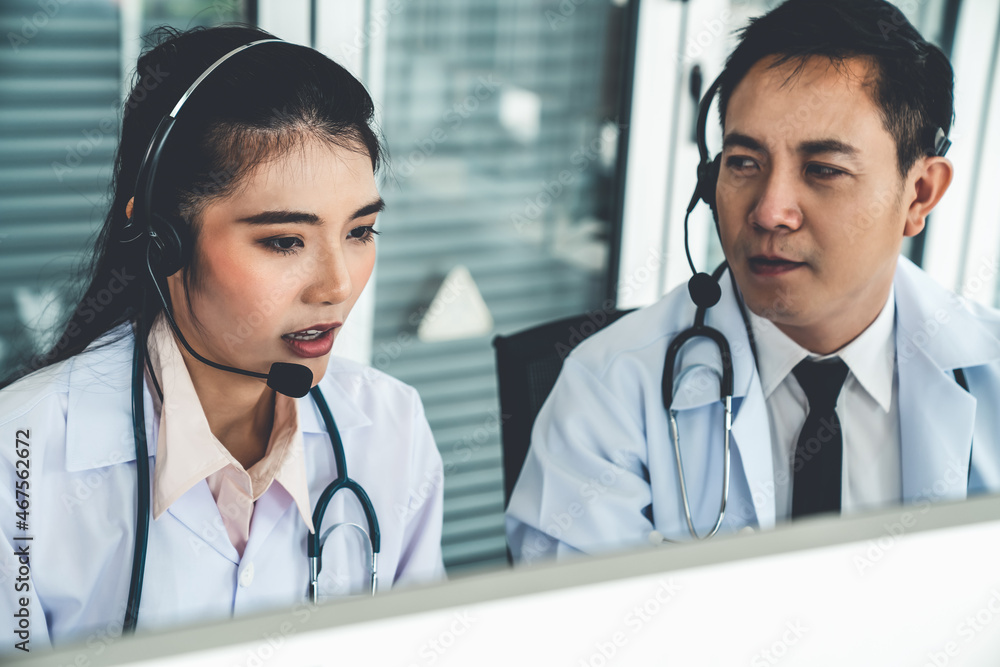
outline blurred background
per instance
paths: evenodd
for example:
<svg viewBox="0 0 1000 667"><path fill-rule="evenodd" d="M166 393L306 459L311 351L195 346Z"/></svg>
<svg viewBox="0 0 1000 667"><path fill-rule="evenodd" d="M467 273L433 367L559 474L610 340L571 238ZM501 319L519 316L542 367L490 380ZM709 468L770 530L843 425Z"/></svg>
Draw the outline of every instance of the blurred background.
<svg viewBox="0 0 1000 667"><path fill-rule="evenodd" d="M147 30L163 23L180 28L237 21L259 25L280 37L316 47L363 79L376 101L391 160L379 180L388 209L381 215L377 270L333 352L364 361L414 386L420 393L446 466L444 557L451 574L505 564L499 410L492 337L614 304L623 309L648 304L687 278L682 223L698 160L693 131L698 99L718 73L745 20L780 3L776 0L6 0L0 6L0 365L4 375L29 353L47 348L80 287L80 268L106 212L107 190L125 95ZM949 54L956 71L956 123L951 133L955 180L922 235L905 246L904 251L943 284L981 303L998 306L997 258L1000 253L1000 211L995 198L1000 176L1000 4L993 0L907 0L897 3L914 25ZM699 268L713 267L722 259L706 207L692 215L692 249ZM708 137L713 154L721 143L713 120Z"/></svg>

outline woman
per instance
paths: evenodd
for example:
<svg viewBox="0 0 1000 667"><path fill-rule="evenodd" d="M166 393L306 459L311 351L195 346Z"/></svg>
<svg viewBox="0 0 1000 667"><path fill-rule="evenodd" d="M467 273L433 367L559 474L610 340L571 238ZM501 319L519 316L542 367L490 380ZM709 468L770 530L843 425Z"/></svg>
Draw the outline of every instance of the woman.
<svg viewBox="0 0 1000 667"><path fill-rule="evenodd" d="M225 27L160 34L164 41L138 59L138 79L126 104L112 187L113 201L95 250L92 281L55 346L0 392L0 470L5 481L0 498L0 579L5 579L0 615L17 620L25 648L116 633L119 627L157 628L302 603L308 599L368 592L375 584L367 533L376 544L378 588L441 577L442 465L415 390L372 369L330 356L331 346L371 274L375 258L373 225L383 205L373 178L381 157L369 94L347 71L312 49L279 41L252 27ZM333 494L320 526L313 519L321 494L346 468L364 491ZM311 535L326 537L317 584L313 585L306 543ZM358 498L367 492L376 519L370 520ZM136 499L146 489L151 520ZM344 459L339 461L332 445L342 438Z"/></svg>

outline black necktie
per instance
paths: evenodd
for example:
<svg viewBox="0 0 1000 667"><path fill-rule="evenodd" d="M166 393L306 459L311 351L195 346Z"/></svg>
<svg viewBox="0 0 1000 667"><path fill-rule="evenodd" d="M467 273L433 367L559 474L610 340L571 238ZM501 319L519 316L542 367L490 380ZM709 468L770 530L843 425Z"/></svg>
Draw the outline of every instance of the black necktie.
<svg viewBox="0 0 1000 667"><path fill-rule="evenodd" d="M814 362L807 360L800 362L793 371L808 400L809 412L797 442L793 464L793 489L792 518L823 512L839 512L841 505L842 435L840 423L835 411L837 399L848 371L847 367L839 358L830 362Z"/></svg>

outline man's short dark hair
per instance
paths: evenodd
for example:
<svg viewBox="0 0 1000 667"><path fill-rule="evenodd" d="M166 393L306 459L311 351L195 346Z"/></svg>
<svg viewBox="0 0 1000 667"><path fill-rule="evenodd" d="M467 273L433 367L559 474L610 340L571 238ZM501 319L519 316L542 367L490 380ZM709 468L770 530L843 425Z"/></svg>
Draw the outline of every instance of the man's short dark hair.
<svg viewBox="0 0 1000 667"><path fill-rule="evenodd" d="M953 71L946 55L936 46L926 41L896 6L882 0L789 0L772 11L751 21L740 33L741 42L727 60L721 77L719 99L720 121L724 127L728 102L735 88L753 66L764 57L777 56L771 68L793 61L798 66L792 76L800 71L807 58L814 56L827 57L836 67L853 57L867 58L873 66L870 94L881 114L883 125L896 141L899 172L904 178L917 159L933 153L935 135L938 127L948 134L953 117Z"/></svg>

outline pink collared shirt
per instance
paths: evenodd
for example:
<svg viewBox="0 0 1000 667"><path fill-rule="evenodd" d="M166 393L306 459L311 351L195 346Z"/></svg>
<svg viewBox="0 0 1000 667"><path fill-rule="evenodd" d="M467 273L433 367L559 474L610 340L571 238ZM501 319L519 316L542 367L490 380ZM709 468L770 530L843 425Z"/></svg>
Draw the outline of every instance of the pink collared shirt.
<svg viewBox="0 0 1000 667"><path fill-rule="evenodd" d="M297 401L281 394L276 394L273 426L264 457L247 470L232 455L212 432L184 360L166 318L161 314L155 321L148 339L150 363L163 392L162 406L153 391L153 399L160 415L153 484L153 518L158 520L172 504L196 484L206 480L217 505L230 540L241 557L247 544L255 502L269 491L273 481L279 484L291 495L309 532L314 532L311 516L307 477L305 469L302 432L299 428Z"/></svg>

